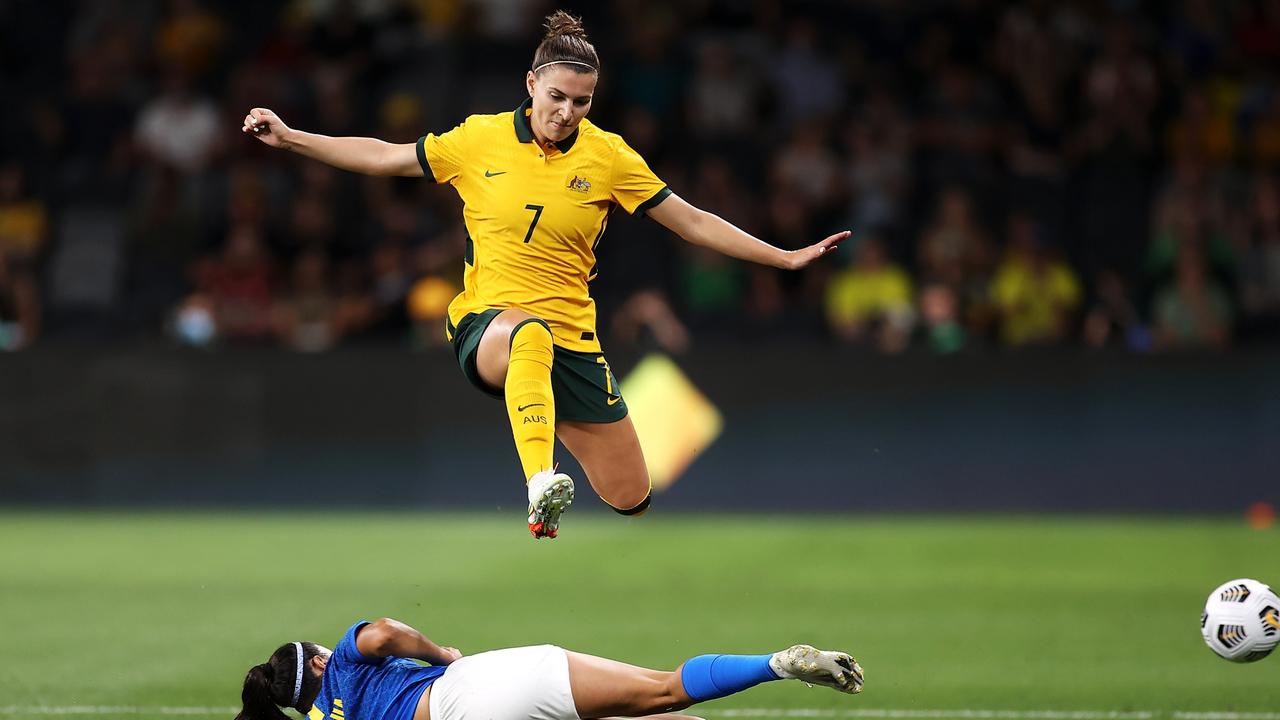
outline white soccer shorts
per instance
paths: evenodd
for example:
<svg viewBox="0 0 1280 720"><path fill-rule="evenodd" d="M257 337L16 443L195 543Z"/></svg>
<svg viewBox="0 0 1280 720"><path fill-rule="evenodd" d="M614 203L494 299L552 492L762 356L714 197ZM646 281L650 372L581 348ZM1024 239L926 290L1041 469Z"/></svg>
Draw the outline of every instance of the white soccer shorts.
<svg viewBox="0 0 1280 720"><path fill-rule="evenodd" d="M428 702L432 720L579 720L570 686L567 655L562 648L551 645L534 646L495 650L461 658L449 665L445 673L432 684Z"/></svg>

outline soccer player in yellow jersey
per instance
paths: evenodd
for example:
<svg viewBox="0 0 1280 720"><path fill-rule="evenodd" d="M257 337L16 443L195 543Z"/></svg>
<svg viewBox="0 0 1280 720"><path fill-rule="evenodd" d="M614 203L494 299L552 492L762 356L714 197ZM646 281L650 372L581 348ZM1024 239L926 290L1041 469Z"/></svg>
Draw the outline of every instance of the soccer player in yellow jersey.
<svg viewBox="0 0 1280 720"><path fill-rule="evenodd" d="M466 234L464 289L450 304L446 331L466 378L487 394L504 399L527 483L530 529L534 537L556 537L561 513L573 502L573 480L556 470L552 455L556 436L580 462L597 494L621 515L639 515L650 506L651 483L634 427L598 341L589 283L596 277L595 250L615 206L633 214L646 214L687 241L742 259L785 269L801 269L850 235L846 230L800 250L783 251L684 201L667 188L620 136L605 131L586 120L600 72L600 61L579 20L559 10L547 19L547 32L525 77L529 97L514 112L471 116L449 132L428 135L411 144L393 144L370 138L322 136L291 129L270 109L254 108L244 118L243 130L264 142L343 169L373 175L424 177L454 186L464 202Z"/></svg>

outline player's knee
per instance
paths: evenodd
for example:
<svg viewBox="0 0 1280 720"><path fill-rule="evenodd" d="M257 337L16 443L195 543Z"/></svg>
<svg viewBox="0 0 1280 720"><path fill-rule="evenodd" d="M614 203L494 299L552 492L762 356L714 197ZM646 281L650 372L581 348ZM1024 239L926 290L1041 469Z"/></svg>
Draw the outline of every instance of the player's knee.
<svg viewBox="0 0 1280 720"><path fill-rule="evenodd" d="M511 360L524 359L539 361L550 366L553 355L553 338L549 325L544 321L538 318L528 318L518 323L511 331L509 351Z"/></svg>
<svg viewBox="0 0 1280 720"><path fill-rule="evenodd" d="M618 503L609 503L613 510L619 514L625 516L636 517L642 515L647 512L651 505L652 499L652 486L648 486L645 491L642 497L625 497L618 498Z"/></svg>

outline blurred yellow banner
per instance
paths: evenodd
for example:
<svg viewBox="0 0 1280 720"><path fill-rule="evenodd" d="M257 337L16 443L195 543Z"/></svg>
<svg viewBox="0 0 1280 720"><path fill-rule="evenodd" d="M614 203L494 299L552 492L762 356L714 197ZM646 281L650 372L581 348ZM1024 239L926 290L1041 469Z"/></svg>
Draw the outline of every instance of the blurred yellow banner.
<svg viewBox="0 0 1280 720"><path fill-rule="evenodd" d="M671 485L694 459L717 438L723 427L722 416L715 406L699 391L672 360L662 354L651 354L643 359L620 384L641 444L650 475L656 489L661 490Z"/></svg>

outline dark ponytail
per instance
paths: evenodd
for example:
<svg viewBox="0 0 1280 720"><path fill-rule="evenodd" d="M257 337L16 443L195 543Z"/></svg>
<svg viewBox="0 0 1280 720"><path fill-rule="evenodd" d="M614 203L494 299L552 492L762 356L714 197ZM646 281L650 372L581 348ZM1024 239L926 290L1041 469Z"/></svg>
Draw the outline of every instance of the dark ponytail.
<svg viewBox="0 0 1280 720"><path fill-rule="evenodd" d="M536 71L549 63L560 63L580 73L599 72L600 68L599 58L592 44L588 41L586 32L581 20L562 10L558 10L546 18L545 24L546 34L536 50L532 67Z"/></svg>
<svg viewBox="0 0 1280 720"><path fill-rule="evenodd" d="M274 678L271 663L264 663L251 668L246 676L242 692L243 710L236 716L236 720L291 720L279 708L273 698L271 690Z"/></svg>
<svg viewBox="0 0 1280 720"><path fill-rule="evenodd" d="M242 691L243 708L235 720L292 720L279 708L288 707L293 695L297 665L297 646L292 642L279 647L266 663L253 666L246 675ZM291 707L305 716L319 693L322 681L320 677L310 669L310 660L319 653L319 646L309 642L303 642L303 673L301 689L297 703Z"/></svg>

